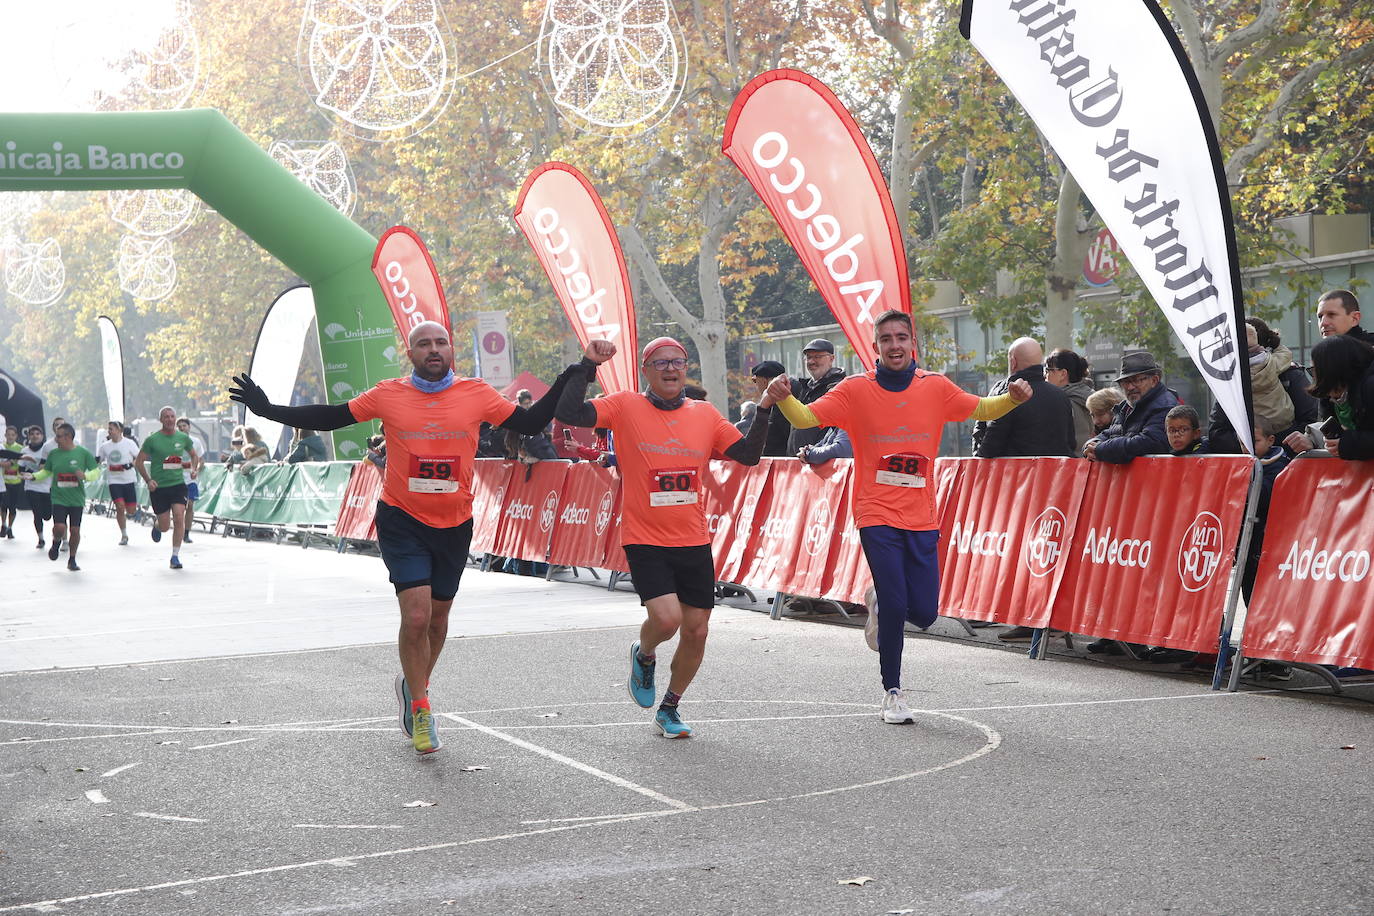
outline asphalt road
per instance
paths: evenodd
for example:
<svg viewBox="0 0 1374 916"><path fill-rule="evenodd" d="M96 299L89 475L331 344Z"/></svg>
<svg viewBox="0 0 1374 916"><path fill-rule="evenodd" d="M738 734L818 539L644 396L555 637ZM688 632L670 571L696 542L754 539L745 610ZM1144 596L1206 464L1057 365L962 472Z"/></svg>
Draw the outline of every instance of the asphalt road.
<svg viewBox="0 0 1374 916"><path fill-rule="evenodd" d="M878 719L877 661L856 629L725 606L715 612L707 662L681 707L697 737L666 742L626 695L624 659L640 613L632 595L593 585L468 572L432 692L445 749L418 759L394 721L395 609L377 559L198 535L183 554L187 569L174 573L141 529L129 548L114 547L109 521L91 519L79 573L68 573L22 538L0 544L0 913L766 913L1368 913L1374 910L1373 686L1334 699L1300 677L1278 689L1214 693L1202 678L1080 657L1061 648L1043 663L942 622L932 635L908 639L904 670L916 724L890 727Z"/></svg>

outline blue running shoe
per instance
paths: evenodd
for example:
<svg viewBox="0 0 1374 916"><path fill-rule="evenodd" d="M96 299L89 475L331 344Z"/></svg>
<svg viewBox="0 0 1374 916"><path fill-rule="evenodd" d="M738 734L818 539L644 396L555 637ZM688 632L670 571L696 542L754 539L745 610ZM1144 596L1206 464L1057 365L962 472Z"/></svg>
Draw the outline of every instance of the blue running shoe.
<svg viewBox="0 0 1374 916"><path fill-rule="evenodd" d="M664 707L660 706L655 716L655 722L665 738L687 738L692 736L692 729L682 721L677 707Z"/></svg>
<svg viewBox="0 0 1374 916"><path fill-rule="evenodd" d="M159 543L162 537L162 532L157 526L156 521L155 521L151 530L151 536L153 543Z"/></svg>
<svg viewBox="0 0 1374 916"><path fill-rule="evenodd" d="M397 674L395 681L395 690L399 705L399 718L401 729L407 738L413 738L412 698L404 674Z"/></svg>
<svg viewBox="0 0 1374 916"><path fill-rule="evenodd" d="M170 557L169 568L178 570L184 568L178 556L174 554Z"/></svg>
<svg viewBox="0 0 1374 916"><path fill-rule="evenodd" d="M654 680L655 662L644 664L639 661L639 641L634 641L630 648L630 675L627 686L632 699L641 707L647 709L654 705L656 694Z"/></svg>

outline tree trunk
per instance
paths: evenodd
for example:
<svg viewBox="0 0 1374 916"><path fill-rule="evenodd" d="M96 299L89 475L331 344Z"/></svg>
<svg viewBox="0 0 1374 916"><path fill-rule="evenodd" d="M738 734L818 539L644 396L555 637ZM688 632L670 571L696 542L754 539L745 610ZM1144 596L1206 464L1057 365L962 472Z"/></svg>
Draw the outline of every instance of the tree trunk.
<svg viewBox="0 0 1374 916"><path fill-rule="evenodd" d="M1073 317L1076 305L1076 291L1084 260L1094 234L1086 228L1080 207L1081 188L1066 168L1062 177L1056 212L1054 256L1047 267L1045 279L1045 347L1047 351L1059 347L1073 348Z"/></svg>

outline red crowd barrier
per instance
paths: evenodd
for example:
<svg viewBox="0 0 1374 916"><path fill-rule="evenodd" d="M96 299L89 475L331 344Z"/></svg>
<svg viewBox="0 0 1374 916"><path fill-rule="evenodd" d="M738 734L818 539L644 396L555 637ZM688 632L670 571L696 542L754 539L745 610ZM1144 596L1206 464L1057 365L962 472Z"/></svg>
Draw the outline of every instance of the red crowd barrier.
<svg viewBox="0 0 1374 916"><path fill-rule="evenodd" d="M1253 462L1245 455L1190 458L1142 458L1122 467L1071 459L939 459L933 474L941 525L941 613L1204 652L1214 651ZM1370 590L1374 516L1368 468L1344 462L1302 461L1287 470L1276 485L1265 552L1246 629L1246 653L1258 657L1367 666L1374 662L1374 597ZM781 592L860 603L871 581L849 508L852 462L840 460L815 469L790 459L766 459L754 468L717 460L702 485L718 579ZM478 460L474 471L474 551L527 560L628 571L619 537L620 483L618 473L589 463L544 462L528 468L511 462ZM338 518L341 537L375 536L370 523L381 476L366 462L355 472Z"/></svg>
<svg viewBox="0 0 1374 916"><path fill-rule="evenodd" d="M1371 553L1374 549L1374 476L1369 463L1305 458L1291 463L1275 481L1267 524L1263 551L1243 633L1244 654L1252 657L1374 669L1374 576L1371 570Z"/></svg>
<svg viewBox="0 0 1374 916"><path fill-rule="evenodd" d="M375 515L375 504L381 493L383 485L382 471L369 461L360 461L353 468L336 521L335 532L338 537L359 540L376 540Z"/></svg>

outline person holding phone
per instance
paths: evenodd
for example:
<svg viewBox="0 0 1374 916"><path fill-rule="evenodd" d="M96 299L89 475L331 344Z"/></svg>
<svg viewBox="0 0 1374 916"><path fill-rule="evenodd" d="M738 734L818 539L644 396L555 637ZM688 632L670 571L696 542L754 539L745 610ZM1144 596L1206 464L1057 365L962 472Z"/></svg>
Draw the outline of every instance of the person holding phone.
<svg viewBox="0 0 1374 916"><path fill-rule="evenodd" d="M1319 399L1323 421L1318 429L1325 440L1325 448L1331 455L1348 460L1374 460L1374 348L1351 335L1339 334L1324 338L1313 347L1311 353L1314 383L1310 392ZM1315 444L1312 437L1294 432L1284 443L1298 453L1312 450Z"/></svg>

